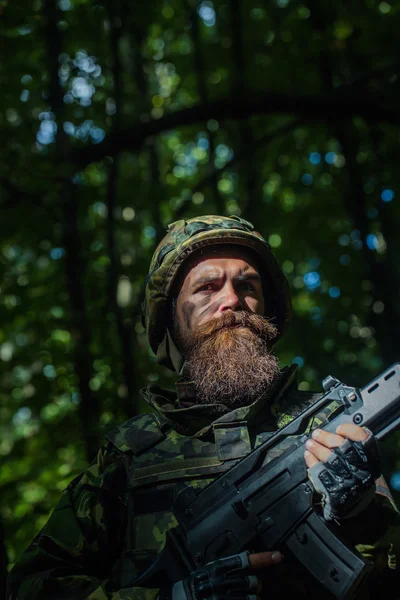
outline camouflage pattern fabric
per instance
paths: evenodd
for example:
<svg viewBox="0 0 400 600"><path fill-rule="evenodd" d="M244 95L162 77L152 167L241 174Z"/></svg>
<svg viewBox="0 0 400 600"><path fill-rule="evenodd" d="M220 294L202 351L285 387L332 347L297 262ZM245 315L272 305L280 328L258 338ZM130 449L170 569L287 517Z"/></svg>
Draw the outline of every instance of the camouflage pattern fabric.
<svg viewBox="0 0 400 600"><path fill-rule="evenodd" d="M215 416L210 418L210 407L180 408L176 395L160 388L148 390L144 394L157 411L134 418L109 433L107 443L101 448L95 461L86 471L71 482L45 526L15 565L9 576L8 600L65 599L116 600L154 600L160 596L160 590L132 586L134 579L152 564L164 545L166 532L176 524L171 510L177 494L188 485L203 488L274 431L278 422L281 426L316 399L316 395L296 390L296 368L283 372L270 397L260 399L249 406L230 411L220 406ZM376 564L375 573L368 581L368 590L363 591L362 598L374 600L384 595L393 597L390 588L398 582L396 559L400 551L400 527L398 514L384 496L376 495L374 500L364 512L340 525L342 537ZM330 595L320 588L300 564L285 551L285 560L260 575L264 581L262 600L285 597L329 599ZM318 416L318 425L326 421L336 410L334 406ZM193 432L192 415L198 429Z"/></svg>
<svg viewBox="0 0 400 600"><path fill-rule="evenodd" d="M246 247L253 251L258 258L264 285L268 287L268 297L272 302L267 315L278 328L277 340L282 334L290 320L291 312L291 303L288 283L266 240L254 228L252 224L237 216L226 217L213 215L206 215L186 220L176 221L168 226L168 232L155 250L146 280L145 300L143 306L144 321L150 345L156 355L158 362L179 373L183 363L183 359L175 345L166 327L166 313L174 282L178 272L185 260L194 252L212 245L225 244L232 244Z"/></svg>

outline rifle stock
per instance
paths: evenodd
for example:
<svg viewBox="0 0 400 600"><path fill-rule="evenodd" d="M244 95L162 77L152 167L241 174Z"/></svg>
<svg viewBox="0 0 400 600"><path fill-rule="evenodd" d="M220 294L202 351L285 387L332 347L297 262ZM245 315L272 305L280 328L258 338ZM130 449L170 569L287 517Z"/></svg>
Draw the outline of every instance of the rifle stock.
<svg viewBox="0 0 400 600"><path fill-rule="evenodd" d="M312 502L312 486L308 479L304 457L305 443L309 435L294 438L293 444L278 457L268 460L268 453L283 440L303 433L311 418L334 400L340 400L343 409L321 428L332 432L341 423L354 423L369 427L378 439L383 439L400 424L400 363L396 363L362 389L348 387L332 377L325 378L323 385L326 392L319 400L200 492L188 487L179 494L173 509L178 525L167 533L165 548L151 567L131 584L147 587L167 586L186 577L191 571L213 560L251 549L255 542L266 551L287 547L324 587L340 600L352 598L374 566L335 534L327 523L316 514Z"/></svg>

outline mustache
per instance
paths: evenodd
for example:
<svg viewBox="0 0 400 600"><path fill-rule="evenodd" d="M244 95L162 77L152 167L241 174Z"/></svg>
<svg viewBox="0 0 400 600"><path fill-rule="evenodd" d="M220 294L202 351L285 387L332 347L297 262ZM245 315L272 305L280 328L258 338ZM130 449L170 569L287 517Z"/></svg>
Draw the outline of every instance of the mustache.
<svg viewBox="0 0 400 600"><path fill-rule="evenodd" d="M220 317L211 320L197 327L195 337L203 339L214 335L222 330L230 328L237 328L242 327L250 329L253 333L267 341L273 340L278 335L278 330L276 326L271 323L269 319L261 315L245 311L225 311Z"/></svg>

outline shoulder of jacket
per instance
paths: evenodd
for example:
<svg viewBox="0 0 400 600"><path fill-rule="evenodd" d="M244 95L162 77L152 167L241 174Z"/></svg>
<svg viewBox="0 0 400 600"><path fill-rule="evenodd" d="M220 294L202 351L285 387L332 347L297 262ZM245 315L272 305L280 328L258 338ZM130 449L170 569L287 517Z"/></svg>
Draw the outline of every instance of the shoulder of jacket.
<svg viewBox="0 0 400 600"><path fill-rule="evenodd" d="M322 396L324 392L317 392L300 390L296 388L290 390L278 399L274 404L282 410L293 416L296 416L313 404Z"/></svg>
<svg viewBox="0 0 400 600"><path fill-rule="evenodd" d="M107 433L105 437L110 442L119 450L123 452L132 452L136 457L156 445L166 438L168 432L172 429L172 425L170 421L158 413L145 413L130 419Z"/></svg>
<svg viewBox="0 0 400 600"><path fill-rule="evenodd" d="M323 392L315 392L299 390L296 388L292 388L276 400L271 407L271 412L276 418L278 429L282 428L317 401L323 394Z"/></svg>

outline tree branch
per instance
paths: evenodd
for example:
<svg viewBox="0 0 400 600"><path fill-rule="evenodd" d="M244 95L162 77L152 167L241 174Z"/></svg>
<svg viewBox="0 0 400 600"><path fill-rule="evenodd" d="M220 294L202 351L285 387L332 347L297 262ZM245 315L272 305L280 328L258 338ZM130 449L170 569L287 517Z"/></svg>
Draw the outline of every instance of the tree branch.
<svg viewBox="0 0 400 600"><path fill-rule="evenodd" d="M215 173L209 175L202 179L196 186L192 188L192 194L199 192L207 186L210 182L210 178L215 176L215 174L219 175L241 162L250 158L250 159L254 161L255 155L258 151L265 147L265 145L279 137L292 131L295 127L299 126L304 122L300 119L296 119L273 131L260 138L254 140L250 152L247 148L243 148L238 152L222 167L214 168ZM185 202L176 212L176 220L182 219L187 207Z"/></svg>
<svg viewBox="0 0 400 600"><path fill-rule="evenodd" d="M400 116L396 108L385 108L382 104L382 97L377 98L337 91L334 93L309 96L291 96L279 94L268 94L256 98L249 92L246 98L234 100L230 95L220 100L209 102L206 106L198 105L167 114L159 119L154 119L146 123L138 122L130 126L126 125L111 133L100 144L71 151L69 159L80 169L92 162L101 160L106 156L114 156L122 151L137 151L146 139L175 128L203 123L205 119L214 119L222 121L229 119L246 119L251 115L294 115L313 121L346 121L355 116L362 117L370 123L382 123L399 124Z"/></svg>

